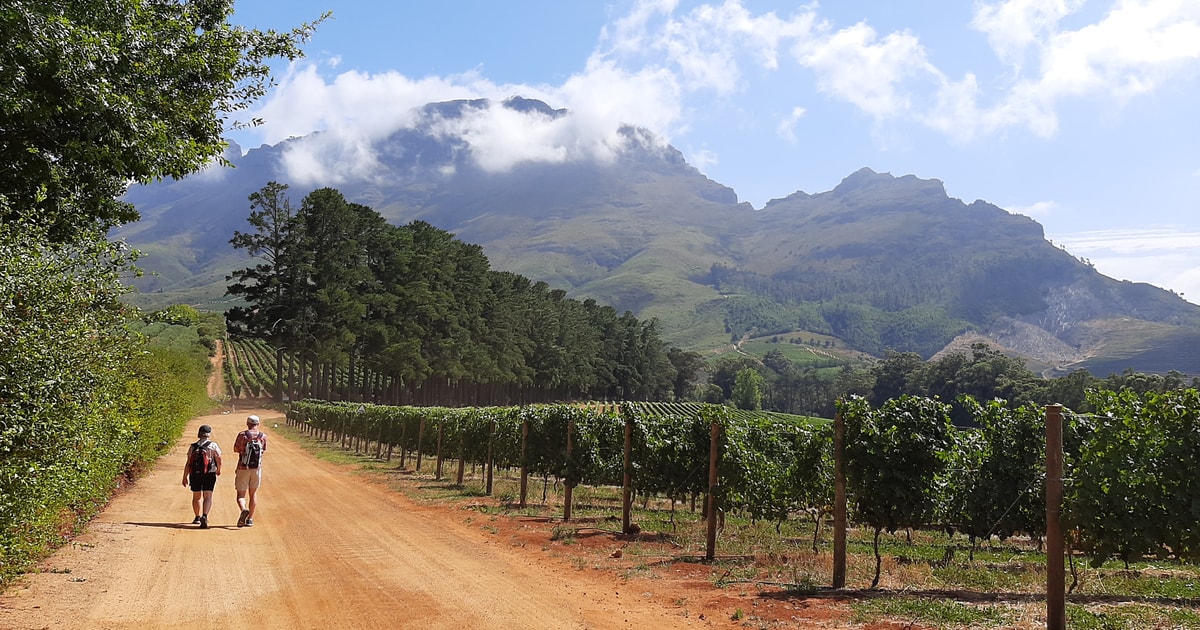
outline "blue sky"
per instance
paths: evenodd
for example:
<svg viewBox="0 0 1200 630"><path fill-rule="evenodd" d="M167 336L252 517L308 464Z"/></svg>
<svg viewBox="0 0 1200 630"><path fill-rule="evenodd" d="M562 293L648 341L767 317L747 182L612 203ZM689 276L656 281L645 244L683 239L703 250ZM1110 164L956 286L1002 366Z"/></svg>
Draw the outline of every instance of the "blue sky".
<svg viewBox="0 0 1200 630"><path fill-rule="evenodd" d="M251 112L266 124L231 136L246 149L323 129L324 144L290 156L293 183L364 176L372 164L367 141L412 123L411 109L429 102L461 98L526 96L574 112L569 123L524 119L499 112L449 132L467 137L480 164L499 170L523 160L603 159L612 150L617 124L630 123L650 128L685 154L688 161L756 207L799 190L822 193L859 168L943 181L949 194L968 203L979 198L1040 221L1051 241L1092 262L1105 275L1169 288L1200 304L1200 21L1200 0L954 0L789 2L780 0L702 1L424 0L236 0L234 22L257 28L287 29L332 10L306 48L307 58L278 68L279 85Z"/></svg>

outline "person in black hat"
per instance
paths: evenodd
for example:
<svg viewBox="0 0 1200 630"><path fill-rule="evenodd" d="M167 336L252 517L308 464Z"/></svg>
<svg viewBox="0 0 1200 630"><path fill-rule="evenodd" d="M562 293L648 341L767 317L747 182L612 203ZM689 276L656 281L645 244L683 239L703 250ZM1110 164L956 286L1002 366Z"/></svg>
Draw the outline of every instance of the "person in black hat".
<svg viewBox="0 0 1200 630"><path fill-rule="evenodd" d="M219 445L210 439L212 428L208 425L202 425L198 431L198 440L189 446L188 456L184 469L182 482L184 486L189 486L193 493L192 504L194 515L193 524L198 524L202 530L208 527L208 514L211 509L213 500L212 496L217 478L221 473L221 451Z"/></svg>

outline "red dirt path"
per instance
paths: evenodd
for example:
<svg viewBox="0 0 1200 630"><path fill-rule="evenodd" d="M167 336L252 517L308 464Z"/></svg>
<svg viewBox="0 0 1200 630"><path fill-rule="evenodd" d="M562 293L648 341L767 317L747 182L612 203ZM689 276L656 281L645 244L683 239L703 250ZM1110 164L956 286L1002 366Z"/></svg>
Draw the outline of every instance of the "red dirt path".
<svg viewBox="0 0 1200 630"><path fill-rule="evenodd" d="M190 492L179 485L186 448L199 423L212 424L216 440L228 453L247 413L262 415L268 433L281 414L261 408L195 418L173 450L149 474L121 492L81 536L0 596L0 629L71 628L105 629L160 628L526 628L530 629L725 628L848 628L846 606L830 599L795 599L760 593L753 585L714 588L711 566L683 563L667 565L647 574L629 570L634 560L595 553L597 545L617 551L622 544L609 534L579 537L573 546L549 541L549 526L511 517L486 518L458 507L420 504L349 468L319 460L292 442L275 435L264 463L264 483L255 527L238 529L230 466L218 483L210 530L191 525Z"/></svg>

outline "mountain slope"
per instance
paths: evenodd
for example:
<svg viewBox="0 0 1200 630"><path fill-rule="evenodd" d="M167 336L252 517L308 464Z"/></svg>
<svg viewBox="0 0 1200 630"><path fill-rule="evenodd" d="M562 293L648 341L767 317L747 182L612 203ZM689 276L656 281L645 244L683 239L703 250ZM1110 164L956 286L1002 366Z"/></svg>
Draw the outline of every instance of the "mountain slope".
<svg viewBox="0 0 1200 630"><path fill-rule="evenodd" d="M849 176L834 190L816 195L799 194L767 204L756 227L745 237L746 255L739 269L752 271L763 292L778 301L853 302L893 313L923 313L920 337L892 347L920 350L927 355L942 343L931 324L941 318L943 331L961 324L963 335L982 335L991 343L1051 365L1089 365L1108 373L1115 366L1105 361L1111 355L1132 361L1157 347L1157 339L1177 339L1200 326L1200 309L1169 292L1148 285L1114 281L1045 240L1040 224L982 201L967 204L947 196L941 182L907 176L898 178L864 169ZM1156 351L1162 356L1142 366L1149 370L1162 370L1164 365L1196 366L1193 360Z"/></svg>
<svg viewBox="0 0 1200 630"><path fill-rule="evenodd" d="M566 143L558 153L499 164L471 133L455 132L497 111L561 131L572 115L537 101L516 98L502 103L463 101L432 104L413 113L412 124L367 147L349 146L330 134L317 134L228 156L237 167L132 189L127 196L144 218L115 234L150 253L142 262L160 275L143 281L140 303L187 302L220 309L225 273L245 260L227 244L234 230L247 230L248 195L272 180L291 184L295 201L318 186L332 186L397 223L421 219L482 247L493 265L645 317L657 317L669 342L707 352L745 335L806 332L840 338L839 344L879 355L886 349L915 350L928 357L957 340L984 339L1050 370L1089 365L1102 374L1130 367L1140 371L1200 370L1179 348L1200 338L1200 308L1150 285L1114 281L1046 241L1038 223L979 200L969 204L947 196L941 182L860 169L832 190L816 194L798 192L758 210L738 201L734 191L705 177L672 148L643 130L623 127L585 151Z"/></svg>

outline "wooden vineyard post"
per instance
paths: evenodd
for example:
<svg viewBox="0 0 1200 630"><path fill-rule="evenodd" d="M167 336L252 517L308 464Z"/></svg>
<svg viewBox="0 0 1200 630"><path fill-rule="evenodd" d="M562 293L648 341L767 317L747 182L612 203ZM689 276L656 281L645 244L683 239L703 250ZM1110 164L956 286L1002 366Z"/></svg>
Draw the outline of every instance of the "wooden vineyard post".
<svg viewBox="0 0 1200 630"><path fill-rule="evenodd" d="M522 508L526 507L527 503L528 471L527 457L529 428L528 419L522 419L522 437L520 459L520 483L519 506Z"/></svg>
<svg viewBox="0 0 1200 630"><path fill-rule="evenodd" d="M426 424L426 419L422 415L419 424L416 453L416 462L415 469L418 473L421 471L423 451L423 440Z"/></svg>
<svg viewBox="0 0 1200 630"><path fill-rule="evenodd" d="M632 444L633 422L631 415L626 415L624 431L623 486L622 533L631 535L632 489Z"/></svg>
<svg viewBox="0 0 1200 630"><path fill-rule="evenodd" d="M438 422L437 445L437 456L436 463L435 480L442 480L443 472L444 457L443 453L444 423L445 419L443 416Z"/></svg>
<svg viewBox="0 0 1200 630"><path fill-rule="evenodd" d="M564 511L563 522L570 522L572 511L572 500L574 483L569 477L564 484ZM572 467L573 436L574 428L574 421L569 419L567 425L566 448L566 455L568 470Z"/></svg>
<svg viewBox="0 0 1200 630"><path fill-rule="evenodd" d="M407 428L408 422L401 421L401 426L400 445L401 449L400 464L400 469L406 468L407 464L407 450L405 446Z"/></svg>
<svg viewBox="0 0 1200 630"><path fill-rule="evenodd" d="M1046 499L1047 527L1046 532L1047 578L1046 594L1047 600L1047 630L1066 630L1065 594L1064 541L1060 517L1063 489L1062 405L1048 405L1045 410L1046 432Z"/></svg>
<svg viewBox="0 0 1200 630"><path fill-rule="evenodd" d="M458 462L456 481L456 484L461 487L464 481L465 465L465 439L460 420L459 422L458 431L459 437L457 458Z"/></svg>
<svg viewBox="0 0 1200 630"><path fill-rule="evenodd" d="M718 470L720 426L717 419L710 419L710 438L709 471L708 486L708 499L706 549L705 559L711 562L715 557L716 539L719 513L718 486L719 477Z"/></svg>
<svg viewBox="0 0 1200 630"><path fill-rule="evenodd" d="M846 578L847 510L846 481L844 463L844 447L845 429L844 420L840 410L835 412L834 425L834 474L835 492L833 509L834 525L833 572L832 587L836 589L844 589Z"/></svg>
<svg viewBox="0 0 1200 630"><path fill-rule="evenodd" d="M494 419L489 422L489 431L486 466L486 495L491 497L493 490L493 452L496 427L496 422Z"/></svg>

